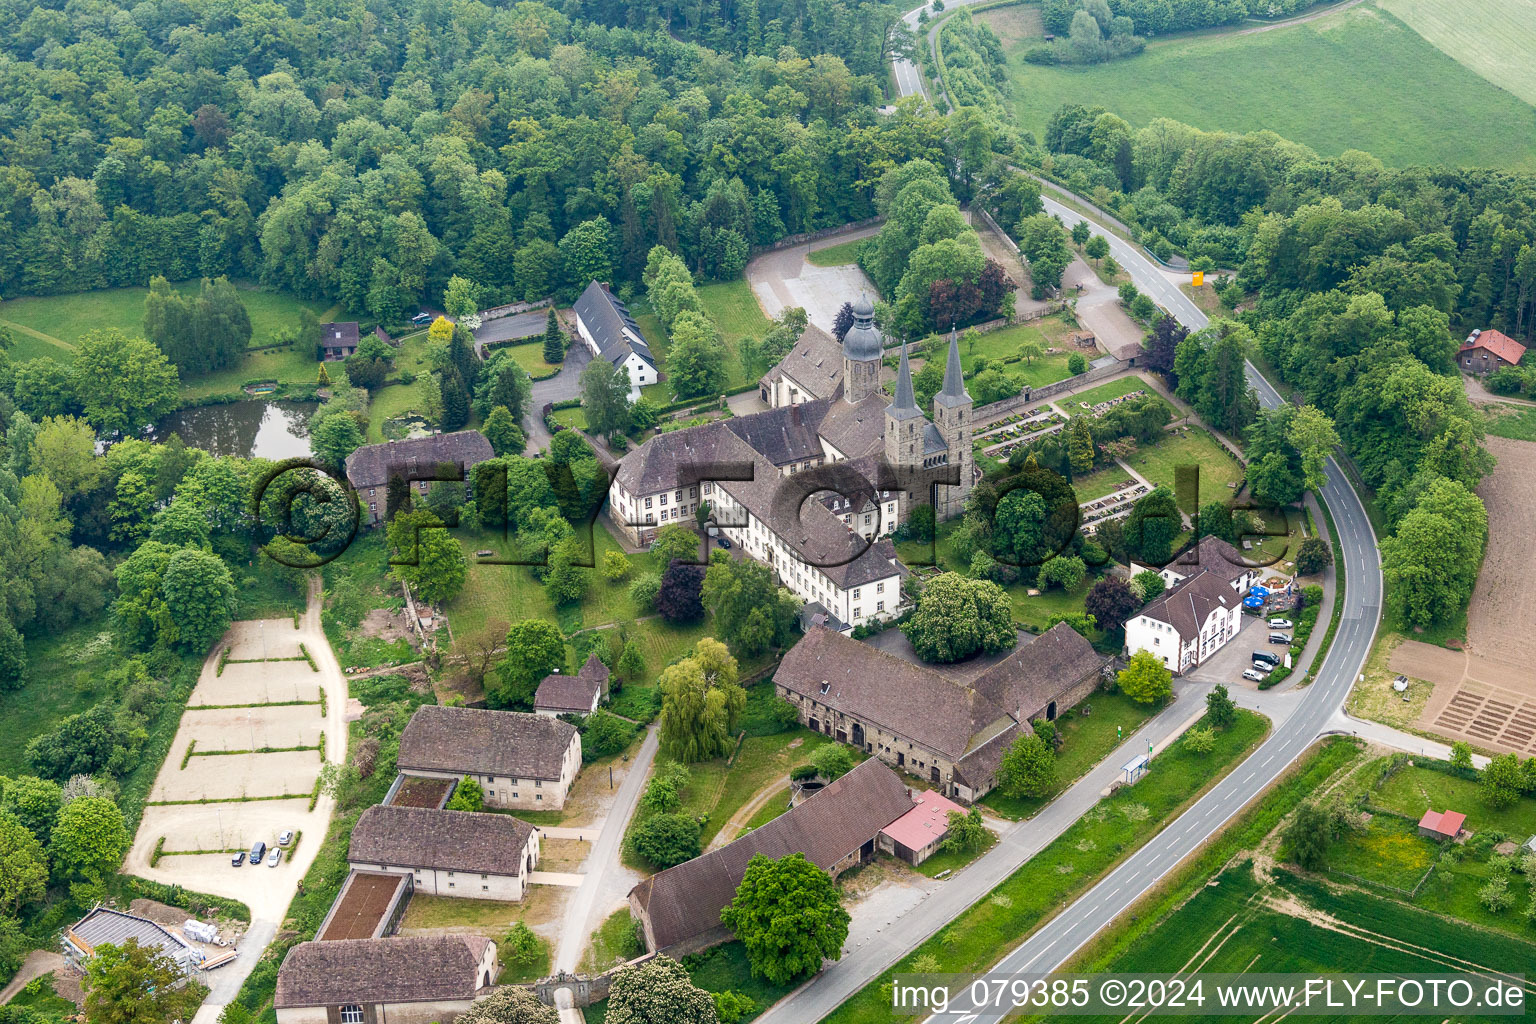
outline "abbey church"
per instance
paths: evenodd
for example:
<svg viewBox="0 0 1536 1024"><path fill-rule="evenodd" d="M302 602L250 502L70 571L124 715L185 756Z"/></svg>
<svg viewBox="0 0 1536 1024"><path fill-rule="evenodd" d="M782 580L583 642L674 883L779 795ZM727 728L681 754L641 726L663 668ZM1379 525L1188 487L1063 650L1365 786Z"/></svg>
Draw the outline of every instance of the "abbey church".
<svg viewBox="0 0 1536 1024"><path fill-rule="evenodd" d="M916 404L905 345L900 355L893 399L880 386L885 343L867 298L853 305L854 321L840 345L817 326L809 325L788 355L761 379L760 393L769 410L654 436L622 460L610 490L610 516L634 544L649 544L663 524L691 522L701 502L706 502L723 535L746 554L773 567L782 584L843 629L896 615L902 604L902 568L889 538L915 502L928 497L879 488L880 467L959 467L959 485L938 487L936 514L940 521L960 514L975 479L972 440L973 401L965 390L956 338L951 338L942 390L934 398L931 419ZM796 508L782 479L832 462L861 485L839 484L839 493L820 491ZM749 479L709 479L702 466L750 466Z"/></svg>

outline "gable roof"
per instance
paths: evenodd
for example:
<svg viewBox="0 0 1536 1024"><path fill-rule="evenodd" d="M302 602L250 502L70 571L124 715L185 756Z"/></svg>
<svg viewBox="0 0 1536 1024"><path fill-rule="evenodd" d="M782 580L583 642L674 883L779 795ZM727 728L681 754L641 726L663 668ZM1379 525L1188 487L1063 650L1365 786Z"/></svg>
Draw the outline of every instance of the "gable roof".
<svg viewBox="0 0 1536 1024"><path fill-rule="evenodd" d="M524 851L535 827L510 815L400 806L375 805L362 812L351 834L348 859L355 863L392 867L427 868L514 876L520 874Z"/></svg>
<svg viewBox="0 0 1536 1024"><path fill-rule="evenodd" d="M1464 825L1466 816L1461 813L1448 810L1444 812L1437 812L1431 809L1426 811L1419 823L1419 828L1425 828L1443 835L1454 838L1461 830Z"/></svg>
<svg viewBox="0 0 1536 1024"><path fill-rule="evenodd" d="M303 942L290 949L280 968L273 1000L276 1009L347 1004L405 1003L472 1000L478 994L479 964L491 940L473 935L441 935Z"/></svg>
<svg viewBox="0 0 1536 1024"><path fill-rule="evenodd" d="M789 352L760 379L772 383L786 375L813 398L825 399L834 397L842 383L843 371L842 348L832 336L810 323Z"/></svg>
<svg viewBox="0 0 1536 1024"><path fill-rule="evenodd" d="M356 347L360 341L359 324L355 322L334 322L320 325L322 345L327 348L350 347Z"/></svg>
<svg viewBox="0 0 1536 1024"><path fill-rule="evenodd" d="M573 310L587 329L598 346L601 357L615 364L620 364L633 352L654 368L655 360L638 325L623 302L613 295L606 284L592 280L573 306Z"/></svg>
<svg viewBox="0 0 1536 1024"><path fill-rule="evenodd" d="M474 465L494 458L494 452L488 440L478 430L465 430L456 432L368 445L356 449L345 461L346 477L355 489L387 485L392 473L412 477L428 477L445 463L453 464L462 471Z"/></svg>
<svg viewBox="0 0 1536 1024"><path fill-rule="evenodd" d="M953 760L1014 724L1006 710L975 690L947 676L822 627L814 627L786 654L774 676L775 682L790 691L838 711L854 715L921 744Z"/></svg>
<svg viewBox="0 0 1536 1024"><path fill-rule="evenodd" d="M911 794L914 806L905 814L881 829L881 833L912 850L920 850L947 834L949 813L965 814L967 810L936 791L922 791Z"/></svg>
<svg viewBox="0 0 1536 1024"><path fill-rule="evenodd" d="M601 694L610 676L610 671L594 653L589 655L587 660L575 675L553 674L546 676L537 689L533 706L537 709L586 713L592 708L594 700Z"/></svg>
<svg viewBox="0 0 1536 1024"><path fill-rule="evenodd" d="M1212 572L1230 584L1255 571L1258 567L1245 561L1244 556L1231 544L1213 535L1205 535L1196 544L1185 547L1168 565L1162 567L1180 576L1191 577L1202 569Z"/></svg>
<svg viewBox="0 0 1536 1024"><path fill-rule="evenodd" d="M1485 330L1475 339L1464 343L1461 348L1461 352L1482 349L1512 364L1518 364L1526 350L1525 346L1497 330Z"/></svg>
<svg viewBox="0 0 1536 1024"><path fill-rule="evenodd" d="M1209 615L1218 607L1229 609L1238 606L1242 599L1218 573L1208 569L1202 569L1193 575L1177 583L1157 599L1145 606L1138 614L1173 626L1184 642L1197 635Z"/></svg>
<svg viewBox="0 0 1536 1024"><path fill-rule="evenodd" d="M912 809L913 802L900 778L880 761L872 758L782 815L721 848L661 872L635 886L630 895L649 918L656 949L664 949L721 926L720 912L730 903L752 857L758 853L773 859L800 852L825 871Z"/></svg>
<svg viewBox="0 0 1536 1024"><path fill-rule="evenodd" d="M1056 625L977 677L971 686L1023 723L1037 717L1063 692L1102 668L1106 661L1081 634L1064 622Z"/></svg>
<svg viewBox="0 0 1536 1024"><path fill-rule="evenodd" d="M401 771L420 770L551 780L559 780L565 755L576 733L575 727L558 719L525 713L432 705L419 707L401 735L397 766Z"/></svg>

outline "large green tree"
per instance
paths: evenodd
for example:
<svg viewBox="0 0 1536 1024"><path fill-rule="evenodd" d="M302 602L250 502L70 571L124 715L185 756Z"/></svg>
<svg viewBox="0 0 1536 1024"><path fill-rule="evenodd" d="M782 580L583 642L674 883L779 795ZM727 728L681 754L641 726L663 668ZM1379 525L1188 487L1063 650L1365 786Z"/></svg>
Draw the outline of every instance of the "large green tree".
<svg viewBox="0 0 1536 1024"><path fill-rule="evenodd" d="M1381 541L1383 573L1388 582L1388 605L1401 621L1416 628L1450 620L1467 605L1480 568L1488 534L1487 513L1481 500L1458 482L1441 478L1430 485L1399 525L1396 535Z"/></svg>
<svg viewBox="0 0 1536 1024"><path fill-rule="evenodd" d="M663 701L658 725L660 744L665 755L686 764L724 755L740 715L746 704L745 691L737 684L738 665L723 643L707 637L696 643L693 654L667 667L658 679Z"/></svg>
<svg viewBox="0 0 1536 1024"><path fill-rule="evenodd" d="M0 811L0 908L10 915L18 915L23 905L40 900L46 891L48 875L48 865L41 841L15 815L7 811Z"/></svg>
<svg viewBox="0 0 1536 1024"><path fill-rule="evenodd" d="M771 570L761 563L748 559L733 559L727 552L717 551L712 554L705 576L702 592L703 604L713 616L717 633L740 658L756 658L771 647L787 645L798 620L801 603L788 592L775 584Z"/></svg>
<svg viewBox="0 0 1536 1024"><path fill-rule="evenodd" d="M391 559L390 572L398 579L410 585L420 598L435 604L451 600L462 588L467 578L468 563L462 547L438 517L428 509L396 513L387 529L388 539L397 554Z"/></svg>
<svg viewBox="0 0 1536 1024"><path fill-rule="evenodd" d="M926 586L916 609L901 627L921 659L933 662L959 661L978 653L993 653L1012 647L1017 641L1012 618L1012 606L1005 591L990 581L967 578L954 573L945 573L935 578Z"/></svg>
<svg viewBox="0 0 1536 1024"><path fill-rule="evenodd" d="M172 554L166 564L161 586L166 611L175 628L175 642L181 649L195 653L205 652L228 628L232 620L235 602L235 589L232 575L224 561L210 552L192 548L182 548Z"/></svg>
<svg viewBox="0 0 1536 1024"><path fill-rule="evenodd" d="M693 984L686 969L674 959L661 955L638 964L621 968L613 977L604 1020L613 1024L719 1024L715 1005L708 992Z"/></svg>
<svg viewBox="0 0 1536 1024"><path fill-rule="evenodd" d="M630 382L627 371L602 358L594 358L583 368L580 377L582 407L585 414L589 431L597 437L624 433L630 428Z"/></svg>
<svg viewBox="0 0 1536 1024"><path fill-rule="evenodd" d="M183 976L176 962L158 948L140 945L134 937L120 945L108 944L97 947L86 963L84 983L86 1015L95 1024L168 1024L172 1021L190 1019L204 995L202 987L182 985Z"/></svg>
<svg viewBox="0 0 1536 1024"><path fill-rule="evenodd" d="M490 995L477 1001L464 1013L456 1019L463 1024L557 1024L560 1020L559 1011L553 1006L545 1004L530 990L511 986L502 986L492 991Z"/></svg>
<svg viewBox="0 0 1536 1024"><path fill-rule="evenodd" d="M133 434L175 409L178 399L178 382L176 370L153 344L141 338L131 338L116 329L90 331L80 339L72 369L74 389L85 416L99 431Z"/></svg>
<svg viewBox="0 0 1536 1024"><path fill-rule="evenodd" d="M1147 650L1138 650L1127 660L1126 667L1118 673L1118 683L1121 690L1135 701L1144 704L1160 703L1172 698L1171 672L1158 656Z"/></svg>
<svg viewBox="0 0 1536 1024"><path fill-rule="evenodd" d="M818 972L824 959L840 960L842 946L848 934L849 914L842 906L839 892L829 875L799 852L773 860L759 853L752 857L730 904L722 911L721 920L744 944L753 974L777 986Z"/></svg>
<svg viewBox="0 0 1536 1024"><path fill-rule="evenodd" d="M999 787L1005 795L1013 797L1039 797L1047 795L1055 785L1056 775L1055 754L1043 739L1031 731L1023 731L1004 754L998 769L997 779Z"/></svg>
<svg viewBox="0 0 1536 1024"><path fill-rule="evenodd" d="M542 619L526 618L513 622L506 635L506 654L494 673L499 684L488 691L493 707L530 707L534 691L545 676L565 667L565 639L556 624Z"/></svg>
<svg viewBox="0 0 1536 1024"><path fill-rule="evenodd" d="M121 812L113 801L104 797L92 796L72 800L61 809L51 834L48 850L56 873L62 877L99 878L115 870L129 847L130 839Z"/></svg>

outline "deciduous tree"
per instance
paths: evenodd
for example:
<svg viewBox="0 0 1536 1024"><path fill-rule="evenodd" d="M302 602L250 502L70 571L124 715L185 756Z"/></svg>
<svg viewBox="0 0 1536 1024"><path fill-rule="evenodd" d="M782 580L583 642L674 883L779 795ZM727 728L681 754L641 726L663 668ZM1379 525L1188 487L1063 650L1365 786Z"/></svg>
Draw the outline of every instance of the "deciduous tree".
<svg viewBox="0 0 1536 1024"><path fill-rule="evenodd" d="M1004 755L998 769L998 785L1004 794L1013 797L1037 797L1047 795L1055 785L1056 773L1054 753L1046 742L1033 732L1023 732L1014 742Z"/></svg>
<svg viewBox="0 0 1536 1024"><path fill-rule="evenodd" d="M534 692L545 676L565 667L565 642L558 625L543 619L525 618L513 623L506 633L506 655L495 672L499 685L487 693L492 705L500 707L530 707Z"/></svg>
<svg viewBox="0 0 1536 1024"><path fill-rule="evenodd" d="M917 608L901 628L921 659L933 662L949 662L961 660L979 652L993 653L1012 647L1018 639L1012 623L1012 606L1005 591L996 584L985 580L969 579L954 573L946 573L937 577L926 586Z"/></svg>
<svg viewBox="0 0 1536 1024"><path fill-rule="evenodd" d="M744 943L753 974L778 986L817 972L825 959L839 960L850 920L831 877L799 852L773 861L759 853L753 856L730 904L722 911L721 920Z"/></svg>
<svg viewBox="0 0 1536 1024"><path fill-rule="evenodd" d="M1118 682L1121 690L1138 703L1150 704L1163 702L1172 698L1171 673L1158 657L1149 651L1138 650L1127 661L1127 667L1118 673Z"/></svg>
<svg viewBox="0 0 1536 1024"><path fill-rule="evenodd" d="M86 877L99 878L117 868L129 845L129 838L121 812L114 802L104 797L84 797L67 803L59 813L50 838L49 849L55 872L62 877Z"/></svg>
<svg viewBox="0 0 1536 1024"><path fill-rule="evenodd" d="M134 937L119 945L107 944L97 947L85 966L85 1006L88 1019L101 1024L167 1024L171 1021L189 1019L201 1001L204 991L200 986L182 986L183 975L175 961L159 949L140 945Z"/></svg>
<svg viewBox="0 0 1536 1024"><path fill-rule="evenodd" d="M658 956L642 963L620 969L613 978L605 1018L609 1024L719 1024L716 1008L708 992L693 985L686 970L677 961L665 956Z"/></svg>

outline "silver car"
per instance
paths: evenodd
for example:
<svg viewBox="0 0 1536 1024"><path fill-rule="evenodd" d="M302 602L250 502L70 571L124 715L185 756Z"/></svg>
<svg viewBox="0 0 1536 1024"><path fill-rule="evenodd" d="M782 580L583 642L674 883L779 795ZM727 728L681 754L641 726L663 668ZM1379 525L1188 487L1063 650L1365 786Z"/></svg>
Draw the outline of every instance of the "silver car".
<svg viewBox="0 0 1536 1024"><path fill-rule="evenodd" d="M1249 669L1242 672L1242 678L1255 682L1263 682L1267 677L1267 673L1262 673L1255 669Z"/></svg>
<svg viewBox="0 0 1536 1024"><path fill-rule="evenodd" d="M281 860L282 852L281 848L273 848L268 855L266 859L266 863L269 868L274 868L278 866Z"/></svg>

